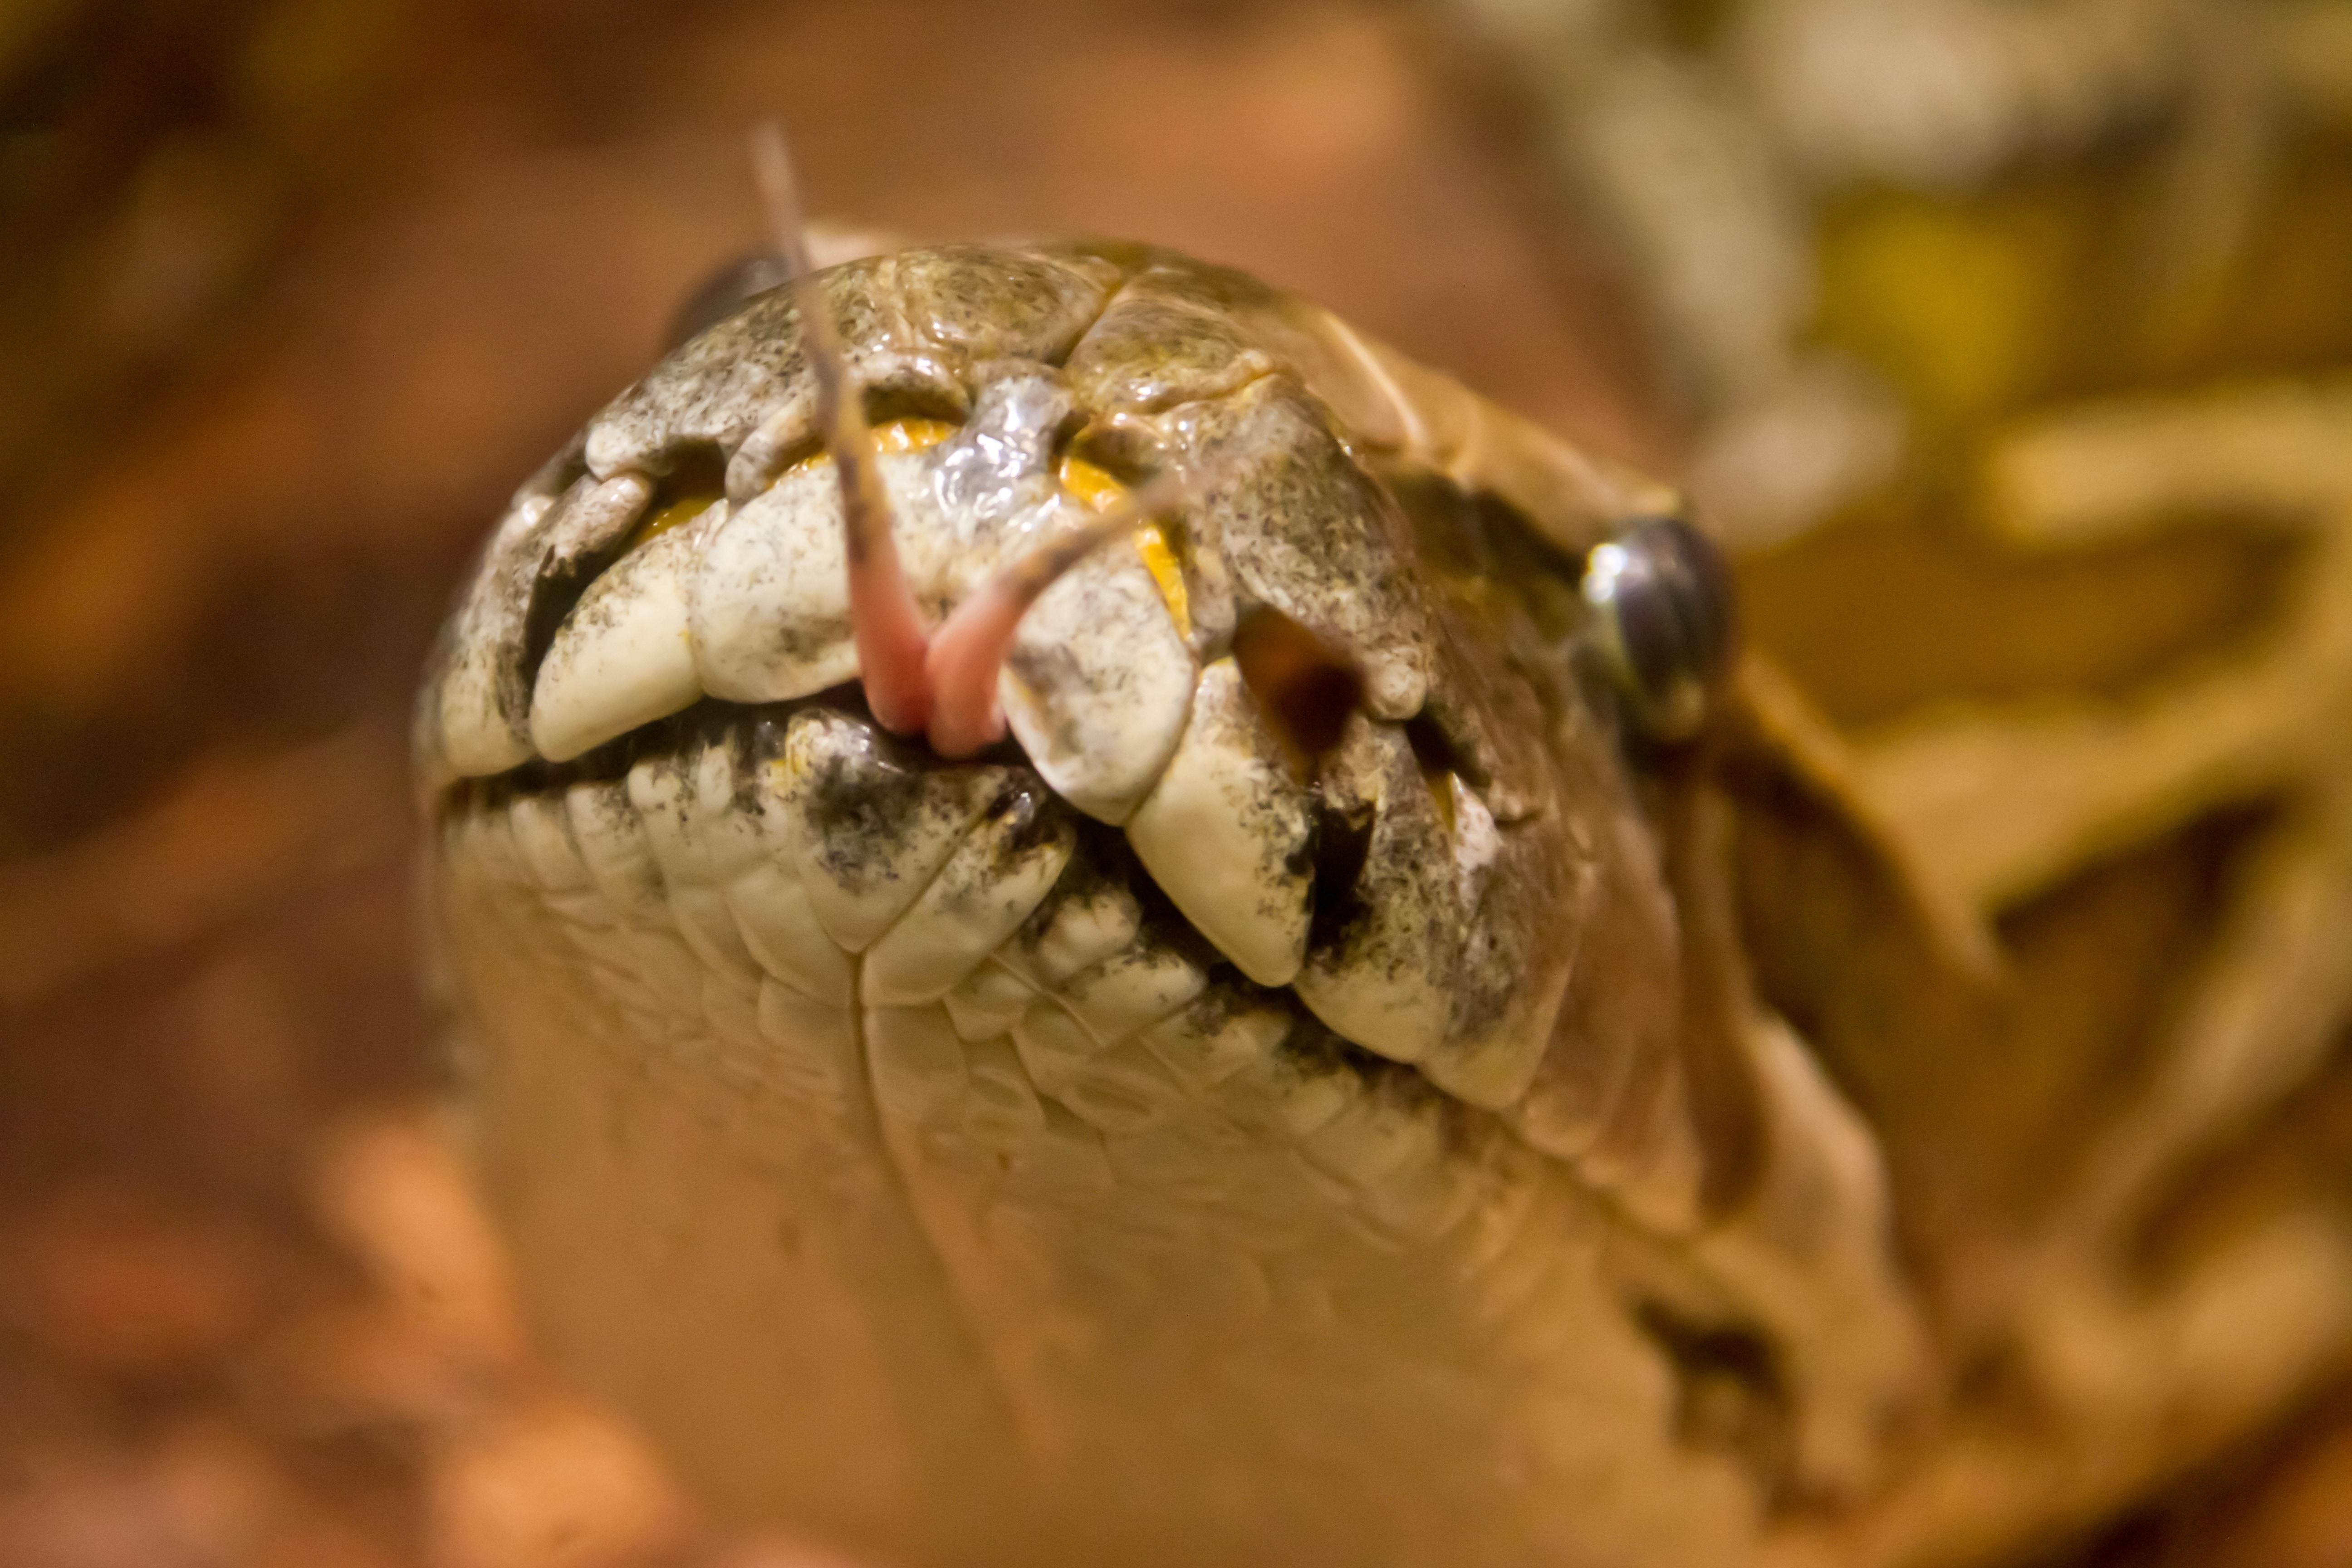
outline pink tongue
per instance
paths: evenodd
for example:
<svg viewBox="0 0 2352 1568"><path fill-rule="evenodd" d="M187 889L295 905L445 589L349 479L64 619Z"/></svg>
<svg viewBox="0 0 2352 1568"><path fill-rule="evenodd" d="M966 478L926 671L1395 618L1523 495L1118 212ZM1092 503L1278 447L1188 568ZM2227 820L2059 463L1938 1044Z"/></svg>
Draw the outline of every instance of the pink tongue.
<svg viewBox="0 0 2352 1568"><path fill-rule="evenodd" d="M803 272L791 284L815 388L819 424L826 449L835 461L842 499L850 608L862 679L869 705L878 721L896 733L918 733L930 721L933 697L926 666L927 638L918 608L904 578L891 531L889 508L856 387L850 384L844 352L822 289L812 274Z"/></svg>
<svg viewBox="0 0 2352 1568"><path fill-rule="evenodd" d="M823 292L811 275L803 273L792 284L816 392L820 428L840 480L853 635L867 703L878 722L896 734L927 733L933 749L948 759L965 757L1000 740L1006 727L996 702L997 679L1024 614L1055 580L1108 540L1126 533L1155 512L1172 510L1191 489L1173 474L1162 475L1100 516L1041 544L997 574L958 608L934 639L928 636L896 551L889 508L871 439Z"/></svg>
<svg viewBox="0 0 2352 1568"><path fill-rule="evenodd" d="M928 644L913 601L899 574L894 549L884 562L853 560L849 569L851 614L863 687L875 719L894 733L911 734L930 728L936 737L940 720L932 678L939 649Z"/></svg>
<svg viewBox="0 0 2352 1568"><path fill-rule="evenodd" d="M1006 727L996 700L997 679L1027 605L1003 574L985 584L954 612L929 646L925 666L934 702L929 723L929 741L942 757L960 758L1001 740Z"/></svg>
<svg viewBox="0 0 2352 1568"><path fill-rule="evenodd" d="M935 751L949 758L965 756L1002 738L1005 726L995 700L997 679L1024 615L1055 580L1108 541L1125 536L1154 515L1175 510L1195 488L1172 472L1162 474L1084 524L1042 542L996 574L953 612L929 646L927 670L936 705L929 720L929 737Z"/></svg>
<svg viewBox="0 0 2352 1568"><path fill-rule="evenodd" d="M897 734L926 733L934 750L948 759L965 757L1002 739L1006 726L996 701L996 683L1024 614L1055 580L1107 541L1183 503L1193 489L1172 473L1161 475L1101 515L1034 549L987 582L930 638L900 565L871 437L824 292L807 268L797 200L782 135L770 124L754 134L754 159L775 226L779 253L800 261L791 285L816 395L819 427L840 481L853 635L867 705L879 723Z"/></svg>
<svg viewBox="0 0 2352 1568"><path fill-rule="evenodd" d="M897 555L888 507L856 389L851 384L842 344L823 293L809 268L796 188L782 132L772 121L756 128L751 141L754 166L774 229L777 250L794 268L791 286L816 392L819 425L825 448L835 461L842 495L850 609L862 679L869 706L879 722L896 733L921 732L931 721L933 704L926 633Z"/></svg>

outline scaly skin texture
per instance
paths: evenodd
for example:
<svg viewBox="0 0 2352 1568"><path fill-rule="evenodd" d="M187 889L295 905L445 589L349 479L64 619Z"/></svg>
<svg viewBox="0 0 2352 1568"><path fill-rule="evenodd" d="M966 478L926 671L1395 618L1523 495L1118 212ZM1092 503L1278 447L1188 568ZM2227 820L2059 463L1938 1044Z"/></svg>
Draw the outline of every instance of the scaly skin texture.
<svg viewBox="0 0 2352 1568"><path fill-rule="evenodd" d="M541 1321L572 1366L642 1418L691 1478L729 1506L899 1562L1820 1563L1923 1561L1995 1548L2175 1452L2126 1445L2121 1471L2019 1489L2076 1436L1972 1415L1963 1362L2097 1303L2152 1334L2184 1310L2262 1312L2278 1376L2311 1362L2352 1322L2352 1258L2313 1235L2249 1297L2221 1281L2136 1316L2008 1234L1937 1162L1932 1104L1893 1104L1919 1062L1984 1048L2011 1026L1968 889L1916 875L1848 785L1849 764L1769 667L1746 665L1699 741L1669 752L1632 744L1577 652L1577 563L1620 523L1673 504L1303 305L1235 275L1138 247L912 251L835 269L822 280L875 418L909 581L936 616L1033 539L1086 514L1112 477L1204 461L1215 478L1157 546L1104 550L1035 605L999 687L1016 743L953 765L879 732L856 699L837 511L787 295L760 296L627 392L516 499L456 617L420 708L419 749L438 825L436 895L491 1188ZM1311 777L1272 740L1228 654L1237 616L1262 605L1303 623L1364 671L1364 705ZM2232 1371L2141 1357L2154 1408L2213 1441L2263 1395ZM1895 1264L1885 1167L1903 1185L1910 1268ZM1816 1063L1817 1046L1877 1114L1865 1124Z"/></svg>

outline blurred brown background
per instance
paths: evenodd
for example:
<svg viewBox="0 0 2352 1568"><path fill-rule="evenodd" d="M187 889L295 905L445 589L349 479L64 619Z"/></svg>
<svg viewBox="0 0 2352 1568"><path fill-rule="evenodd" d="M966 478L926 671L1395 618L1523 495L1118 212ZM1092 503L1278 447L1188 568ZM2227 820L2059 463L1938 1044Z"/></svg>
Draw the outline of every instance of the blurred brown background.
<svg viewBox="0 0 2352 1568"><path fill-rule="evenodd" d="M1514 138L1523 131L1439 18L1397 0L904 0L756 5L745 0L5 0L0 12L0 1568L291 1564L520 1568L750 1562L751 1550L699 1525L627 1435L572 1403L531 1365L434 1103L434 1046L411 896L414 820L403 739L409 689L451 584L511 486L651 358L667 315L703 271L759 237L742 132L770 116L791 132L811 209L929 237L1081 231L1149 237L1245 268L1310 296L1551 426L1638 462L1675 468L1686 437L1650 390L1643 333ZM2227 1476L2210 1496L2167 1501L2080 1550L2094 1562L2187 1561L2270 1504Z"/></svg>

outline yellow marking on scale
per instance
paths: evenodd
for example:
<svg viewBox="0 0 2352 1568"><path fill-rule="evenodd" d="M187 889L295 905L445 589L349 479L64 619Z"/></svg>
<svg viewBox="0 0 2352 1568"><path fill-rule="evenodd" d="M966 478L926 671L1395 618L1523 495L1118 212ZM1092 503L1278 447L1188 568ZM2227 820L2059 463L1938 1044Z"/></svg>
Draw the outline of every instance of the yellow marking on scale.
<svg viewBox="0 0 2352 1568"><path fill-rule="evenodd" d="M919 452L940 443L955 434L959 427L954 422L919 416L908 416L889 420L870 428L871 447L877 455L900 455ZM831 460L829 454L820 447L791 465L786 472L797 472Z"/></svg>
<svg viewBox="0 0 2352 1568"><path fill-rule="evenodd" d="M628 542L627 549L634 549L666 532L683 525L706 511L720 498L717 494L698 494L683 495L656 510L640 521Z"/></svg>
<svg viewBox="0 0 2352 1568"><path fill-rule="evenodd" d="M1455 775L1452 771L1442 767L1422 766L1420 773L1442 823L1450 836L1455 827L1457 813L1454 791Z"/></svg>
<svg viewBox="0 0 2352 1568"><path fill-rule="evenodd" d="M1061 486L1092 511L1104 512L1128 494L1128 488L1103 468L1081 458L1066 455L1060 464L1058 476Z"/></svg>
<svg viewBox="0 0 2352 1568"><path fill-rule="evenodd" d="M955 434L959 426L951 422L925 417L908 416L886 422L873 429L874 448L880 454L900 454L919 452L939 444Z"/></svg>
<svg viewBox="0 0 2352 1568"><path fill-rule="evenodd" d="M1181 636L1190 637L1189 596L1181 564L1160 525L1149 520L1136 528L1131 537L1138 554L1155 583ZM1128 495L1128 487L1098 466L1075 456L1064 456L1058 476L1063 488L1093 512L1104 512Z"/></svg>
<svg viewBox="0 0 2352 1568"><path fill-rule="evenodd" d="M1187 590L1180 564L1159 523L1147 521L1134 531L1134 545L1161 594L1181 636L1190 637L1191 632Z"/></svg>

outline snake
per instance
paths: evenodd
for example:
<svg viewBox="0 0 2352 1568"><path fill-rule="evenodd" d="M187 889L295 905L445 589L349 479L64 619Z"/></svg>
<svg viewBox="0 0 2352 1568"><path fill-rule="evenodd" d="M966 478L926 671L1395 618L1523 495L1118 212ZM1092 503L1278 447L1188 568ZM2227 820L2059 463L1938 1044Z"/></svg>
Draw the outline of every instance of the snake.
<svg viewBox="0 0 2352 1568"><path fill-rule="evenodd" d="M719 1508L882 1563L1714 1563L1836 1562L1936 1385L1921 1295L1895 1250L1883 1154L1803 1034L1821 1000L1790 910L1824 898L1943 963L1958 941L1892 858L1801 700L1736 640L1728 579L1675 492L1538 428L1311 304L1235 271L1139 243L899 248L780 283L772 269L706 290L679 344L516 492L457 596L416 707L434 922L482 1179L546 1344ZM879 699L871 610L856 601L861 505L878 509L917 632L945 626L1066 540L978 668L972 734L946 745Z"/></svg>

